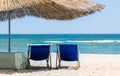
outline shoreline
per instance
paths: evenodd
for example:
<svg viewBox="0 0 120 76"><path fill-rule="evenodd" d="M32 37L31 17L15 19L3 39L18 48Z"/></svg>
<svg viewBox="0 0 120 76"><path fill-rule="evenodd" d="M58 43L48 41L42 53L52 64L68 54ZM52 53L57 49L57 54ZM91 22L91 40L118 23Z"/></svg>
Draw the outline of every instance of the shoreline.
<svg viewBox="0 0 120 76"><path fill-rule="evenodd" d="M18 70L14 70L0 69L0 76L36 76L34 75L39 76L65 76L67 75L72 76L120 76L120 63L119 65L120 61L120 54L111 54L113 55L109 54L80 54L80 68L78 70L62 69L50 69L52 70L44 69L28 69ZM56 61L55 57L56 59L55 53L52 53L52 65L54 68L55 64L55 59ZM32 65L39 65L39 62L35 62L31 61ZM64 63L63 61L63 66L64 64L65 66L66 62ZM44 61L41 62L44 64ZM68 63L67 63L68 66L70 64Z"/></svg>

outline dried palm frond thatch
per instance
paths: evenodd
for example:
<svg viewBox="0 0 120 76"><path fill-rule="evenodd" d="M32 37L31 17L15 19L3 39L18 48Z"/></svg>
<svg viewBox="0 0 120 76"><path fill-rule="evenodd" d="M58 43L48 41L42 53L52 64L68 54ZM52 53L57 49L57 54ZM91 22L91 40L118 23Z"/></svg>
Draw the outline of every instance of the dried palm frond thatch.
<svg viewBox="0 0 120 76"><path fill-rule="evenodd" d="M8 11L10 11L11 15L11 19L13 19L23 17L29 15L27 16L32 16L48 19L64 20L68 20L73 19L75 18L84 16L95 12L96 11L98 11L102 9L103 7L104 9L104 5L100 4L96 4L96 3L85 0L0 0L0 21L4 21L8 19Z"/></svg>

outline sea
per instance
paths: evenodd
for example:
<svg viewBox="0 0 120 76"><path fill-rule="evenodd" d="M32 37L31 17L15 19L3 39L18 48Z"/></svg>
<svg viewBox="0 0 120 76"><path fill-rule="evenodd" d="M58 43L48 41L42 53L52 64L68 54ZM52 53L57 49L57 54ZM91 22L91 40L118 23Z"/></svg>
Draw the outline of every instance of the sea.
<svg viewBox="0 0 120 76"><path fill-rule="evenodd" d="M26 52L27 54L28 48L28 44L51 44L51 48L50 51L52 52L56 52L57 48L56 50L56 44L78 44L80 52L80 53L85 54L120 54L120 34L12 34L11 37L11 51L14 52ZM8 35L6 34L0 34L0 52L8 52Z"/></svg>

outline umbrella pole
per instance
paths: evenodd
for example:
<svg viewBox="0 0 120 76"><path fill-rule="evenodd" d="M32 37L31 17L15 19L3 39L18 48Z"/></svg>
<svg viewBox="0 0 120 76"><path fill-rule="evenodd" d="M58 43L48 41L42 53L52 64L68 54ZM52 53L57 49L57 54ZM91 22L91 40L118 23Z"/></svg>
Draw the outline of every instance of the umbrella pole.
<svg viewBox="0 0 120 76"><path fill-rule="evenodd" d="M11 52L11 44L10 37L11 39L10 33L11 35L11 14L9 10L8 15L8 52Z"/></svg>

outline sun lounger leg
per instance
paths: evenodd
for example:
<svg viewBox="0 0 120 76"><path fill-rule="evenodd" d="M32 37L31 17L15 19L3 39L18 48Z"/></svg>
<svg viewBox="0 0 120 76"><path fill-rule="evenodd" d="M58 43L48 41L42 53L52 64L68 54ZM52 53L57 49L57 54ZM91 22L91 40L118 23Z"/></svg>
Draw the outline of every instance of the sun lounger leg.
<svg viewBox="0 0 120 76"><path fill-rule="evenodd" d="M49 54L50 56L50 69L52 67L51 60L51 54Z"/></svg>

